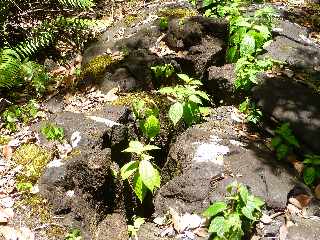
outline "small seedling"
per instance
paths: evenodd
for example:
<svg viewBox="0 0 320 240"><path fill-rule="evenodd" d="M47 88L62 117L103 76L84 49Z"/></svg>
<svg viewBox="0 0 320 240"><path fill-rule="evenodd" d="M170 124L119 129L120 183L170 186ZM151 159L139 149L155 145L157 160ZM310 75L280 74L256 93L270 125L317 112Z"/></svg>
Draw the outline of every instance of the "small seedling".
<svg viewBox="0 0 320 240"><path fill-rule="evenodd" d="M151 71L152 70L154 74L157 79L163 78L167 78L171 77L175 70L172 64L166 64L162 65L158 65L151 67Z"/></svg>
<svg viewBox="0 0 320 240"><path fill-rule="evenodd" d="M157 136L160 132L159 110L158 109L156 105L152 102L147 105L146 101L140 100L133 102L132 107L133 111L136 121L138 121L140 129L141 129L145 136L149 138L150 139L152 139Z"/></svg>
<svg viewBox="0 0 320 240"><path fill-rule="evenodd" d="M320 156L318 155L306 155L304 161L303 160L304 166L303 177L305 184L310 185L312 185L320 176Z"/></svg>
<svg viewBox="0 0 320 240"><path fill-rule="evenodd" d="M246 114L246 118L248 122L253 122L251 123L256 124L260 122L262 115L262 114L261 110L259 110L254 102L253 102L248 98L246 98L246 100L242 102L239 106L239 111L245 114Z"/></svg>
<svg viewBox="0 0 320 240"><path fill-rule="evenodd" d="M278 160L284 159L288 154L292 152L294 148L299 148L300 146L290 127L289 123L285 123L278 127L275 131L276 136L272 139L271 144L274 149L275 149Z"/></svg>
<svg viewBox="0 0 320 240"><path fill-rule="evenodd" d="M71 229L65 238L65 240L81 240L83 239L81 235L81 231L78 229L72 229L72 231Z"/></svg>
<svg viewBox="0 0 320 240"><path fill-rule="evenodd" d="M134 217L134 220L133 225L128 225L128 232L130 237L135 239L137 240L138 238L137 239L137 234L140 228L145 222L145 218L138 217Z"/></svg>
<svg viewBox="0 0 320 240"><path fill-rule="evenodd" d="M124 152L133 153L137 155L138 160L131 161L123 166L120 171L123 180L127 179L133 176L133 187L134 191L141 202L142 202L146 195L148 189L153 193L156 188L160 187L161 178L156 166L150 161L153 157L146 153L149 151L160 149L159 147L152 145L144 145L138 141L131 141L128 148L122 151Z"/></svg>
<svg viewBox="0 0 320 240"><path fill-rule="evenodd" d="M160 30L164 31L168 29L169 22L167 17L161 17L159 23Z"/></svg>
<svg viewBox="0 0 320 240"><path fill-rule="evenodd" d="M174 98L174 104L170 106L169 113L169 118L175 126L182 118L185 123L189 126L200 121L202 117L201 113L203 112L202 107L203 104L202 99L206 100L210 102L209 96L204 92L198 89L202 84L201 81L195 79L188 76L184 74L177 74L177 76L186 84L182 85L178 85L174 87L164 87L159 90L159 93L167 95Z"/></svg>
<svg viewBox="0 0 320 240"><path fill-rule="evenodd" d="M64 137L64 131L62 127L59 127L52 123L45 123L41 128L41 133L45 136L47 140L52 141L53 141L57 140L62 141Z"/></svg>
<svg viewBox="0 0 320 240"><path fill-rule="evenodd" d="M208 231L213 234L213 239L227 239L233 239L238 240L242 239L245 234L251 231L254 224L256 222L260 219L261 215L261 208L264 204L264 201L259 198L252 195L244 185L235 182L227 186L227 191L228 195L225 202L215 202L202 214L206 217L210 219L210 225Z"/></svg>

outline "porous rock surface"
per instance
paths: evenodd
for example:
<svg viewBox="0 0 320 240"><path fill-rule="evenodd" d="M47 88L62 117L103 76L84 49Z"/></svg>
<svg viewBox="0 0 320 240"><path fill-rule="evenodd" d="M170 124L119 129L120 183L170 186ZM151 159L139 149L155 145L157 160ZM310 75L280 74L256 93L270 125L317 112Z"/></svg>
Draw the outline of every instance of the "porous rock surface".
<svg viewBox="0 0 320 240"><path fill-rule="evenodd" d="M243 183L248 186L252 193L265 199L267 206L271 208L282 209L286 207L288 193L295 187L295 180L294 176L287 166L281 166L275 161L272 153L262 143L256 142L249 142L245 139L241 139L236 130L237 124L235 123L231 124L232 120L228 108L224 109L229 120L213 121L214 120L190 128L179 137L170 150L166 164L162 170L162 175L166 183L158 191L154 201L157 214L163 213L167 211L169 206L176 208L181 212L196 212L200 213L212 202L223 199L225 195L225 186L235 180Z"/></svg>

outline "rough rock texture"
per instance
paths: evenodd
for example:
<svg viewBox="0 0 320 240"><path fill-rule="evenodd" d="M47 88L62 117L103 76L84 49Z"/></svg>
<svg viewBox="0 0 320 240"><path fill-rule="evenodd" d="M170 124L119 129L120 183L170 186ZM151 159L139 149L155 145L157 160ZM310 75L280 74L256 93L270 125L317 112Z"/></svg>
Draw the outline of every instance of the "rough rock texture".
<svg viewBox="0 0 320 240"><path fill-rule="evenodd" d="M261 84L253 89L253 94L256 99L258 99L258 105L262 108L264 112L283 122L290 122L292 128L300 141L311 147L316 152L320 152L320 141L314 140L320 138L320 108L319 95L314 90L303 84L299 83L287 78L263 78Z"/></svg>
<svg viewBox="0 0 320 240"><path fill-rule="evenodd" d="M320 233L320 220L314 220L302 218L299 222L297 222L292 226L288 228L288 233L286 239L289 240L315 240L319 239Z"/></svg>
<svg viewBox="0 0 320 240"><path fill-rule="evenodd" d="M273 154L261 144L257 143L249 143L244 139L240 142L239 136L236 130L236 124L230 124L230 121L212 121L206 123L194 126L178 137L176 143L171 147L167 162L162 171L164 184L157 193L154 201L157 214L167 211L168 206L176 208L181 212L202 212L212 201L222 200L226 192L225 188L227 184L235 180L243 183L247 185L253 194L261 197L266 200L267 205L272 208L284 209L287 202L287 195L295 187L295 182L294 177L286 166L279 166L278 162L273 160ZM224 178L222 173L225 173Z"/></svg>
<svg viewBox="0 0 320 240"><path fill-rule="evenodd" d="M210 93L211 93L214 98L217 103L221 100L222 100L229 103L230 101L233 102L235 97L236 97L234 88L235 74L234 65L232 64L227 64L220 67L214 66L209 67L207 71L207 79L204 84L206 85L206 90Z"/></svg>
<svg viewBox="0 0 320 240"><path fill-rule="evenodd" d="M100 223L98 230L108 226L113 226L115 230L110 232L110 239L124 239L123 230L126 227L125 220L122 220L123 224L110 225L116 221L112 220L117 215L112 215L113 211L118 211L124 216L122 212L124 208L123 193L121 181L113 176L114 165L112 162L113 152L117 150L118 145L125 144L117 139L117 132L121 131L124 125L119 125L109 126L104 123L87 118L84 114L80 114L69 112L61 112L52 116L52 120L65 129L65 134L67 139L76 131L80 132L81 139L78 145L68 157L62 160L55 160L49 163L44 173L39 180L39 186L40 194L47 199L52 205L53 210L55 214L61 214L68 217L64 223L65 225L78 227L78 224L89 235L94 233L97 224ZM128 108L117 106L108 106L90 115L119 123L126 123L129 115ZM98 239L103 239L97 232ZM114 237L118 234L119 238Z"/></svg>
<svg viewBox="0 0 320 240"><path fill-rule="evenodd" d="M320 63L320 48L313 46L306 46L300 43L282 36L277 36L271 44L266 48L267 52L266 56L270 57L274 59L288 63L291 66L297 68L311 69L319 67Z"/></svg>
<svg viewBox="0 0 320 240"><path fill-rule="evenodd" d="M99 224L92 239L95 240L124 240L129 238L128 235L127 224L126 219L123 214L117 213L112 213L114 214L107 215L105 219L101 222Z"/></svg>
<svg viewBox="0 0 320 240"><path fill-rule="evenodd" d="M301 43L305 45L309 45L310 43L310 39L308 42L308 35L309 31L306 28L299 25L291 22L287 20L279 20L279 21L275 28L273 28L273 34L286 37L287 38L294 41Z"/></svg>

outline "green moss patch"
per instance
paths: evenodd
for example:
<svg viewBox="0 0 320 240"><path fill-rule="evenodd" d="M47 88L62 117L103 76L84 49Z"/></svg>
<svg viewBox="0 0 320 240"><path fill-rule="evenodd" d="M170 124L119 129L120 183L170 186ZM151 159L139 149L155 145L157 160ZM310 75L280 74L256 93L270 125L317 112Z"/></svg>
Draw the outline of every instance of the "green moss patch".
<svg viewBox="0 0 320 240"><path fill-rule="evenodd" d="M118 61L119 60L115 60L109 55L100 55L102 56L98 56L91 60L83 69L82 73L82 77L88 77L86 76L93 77L94 79L98 79L102 78L108 66L112 65L113 63L117 63Z"/></svg>
<svg viewBox="0 0 320 240"><path fill-rule="evenodd" d="M197 12L191 9L185 8L165 8L158 11L157 15L161 17L176 18L185 18L195 16L197 15Z"/></svg>
<svg viewBox="0 0 320 240"><path fill-rule="evenodd" d="M48 162L52 159L53 155L52 153L44 148L39 146L35 144L24 144L17 149L14 153L12 158L15 162L15 163L23 166L21 173L17 177L17 183L30 183L35 184L41 175Z"/></svg>

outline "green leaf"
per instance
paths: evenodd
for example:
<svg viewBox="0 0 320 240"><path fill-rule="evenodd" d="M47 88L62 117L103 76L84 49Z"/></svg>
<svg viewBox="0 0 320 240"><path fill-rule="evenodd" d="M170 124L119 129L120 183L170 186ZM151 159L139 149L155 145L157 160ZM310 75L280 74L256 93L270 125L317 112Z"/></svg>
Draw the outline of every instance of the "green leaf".
<svg viewBox="0 0 320 240"><path fill-rule="evenodd" d="M160 122L157 117L154 116L154 115L150 115L143 123L143 131L148 138L153 138L159 134L160 130Z"/></svg>
<svg viewBox="0 0 320 240"><path fill-rule="evenodd" d="M310 185L312 185L316 179L317 173L316 174L316 169L313 167L308 167L304 169L303 176L305 184Z"/></svg>
<svg viewBox="0 0 320 240"><path fill-rule="evenodd" d="M215 2L214 0L204 0L203 2L203 6L204 8L209 6Z"/></svg>
<svg viewBox="0 0 320 240"><path fill-rule="evenodd" d="M146 145L143 147L143 151L147 151L156 150L162 149L154 145Z"/></svg>
<svg viewBox="0 0 320 240"><path fill-rule="evenodd" d="M139 155L144 151L145 151L144 149L144 145L138 141L130 141L129 143L129 147L121 152L126 152L135 153Z"/></svg>
<svg viewBox="0 0 320 240"><path fill-rule="evenodd" d="M147 188L144 184L139 173L139 171L137 171L134 177L133 186L134 191L140 201L143 202L143 200L145 197L147 192Z"/></svg>
<svg viewBox="0 0 320 240"><path fill-rule="evenodd" d="M249 194L248 190L245 186L241 184L239 188L239 193L243 202L246 204L247 204L247 202Z"/></svg>
<svg viewBox="0 0 320 240"><path fill-rule="evenodd" d="M189 96L189 101L191 101L198 104L202 105L202 102L200 98L199 99L196 95L193 95Z"/></svg>
<svg viewBox="0 0 320 240"><path fill-rule="evenodd" d="M256 219L253 215L253 211L254 209L249 208L246 206L242 208L241 211L245 217L246 217L251 220L255 221Z"/></svg>
<svg viewBox="0 0 320 240"><path fill-rule="evenodd" d="M177 74L178 77L188 84L189 84L189 82L193 80L193 79L188 76L189 75L183 74Z"/></svg>
<svg viewBox="0 0 320 240"><path fill-rule="evenodd" d="M209 217L209 218L214 216L222 212L227 209L227 204L224 202L216 202L212 204L203 214L205 217Z"/></svg>
<svg viewBox="0 0 320 240"><path fill-rule="evenodd" d="M161 180L160 175L157 169L153 167L152 163L150 161L146 160L142 160L139 165L139 173L142 181L147 188L150 189L151 192L153 192L155 188L160 187Z"/></svg>
<svg viewBox="0 0 320 240"><path fill-rule="evenodd" d="M236 61L236 58L237 50L236 46L235 46L228 48L226 55L226 57L227 61L231 63Z"/></svg>
<svg viewBox="0 0 320 240"><path fill-rule="evenodd" d="M281 137L277 136L273 138L272 138L271 142L271 146L275 149L280 145L282 141Z"/></svg>
<svg viewBox="0 0 320 240"><path fill-rule="evenodd" d="M177 102L171 106L169 110L169 117L171 121L172 121L174 126L177 124L182 117L183 115L183 105L179 102Z"/></svg>
<svg viewBox="0 0 320 240"><path fill-rule="evenodd" d="M257 197L253 197L254 208L259 211L261 211L261 208L265 203L261 198Z"/></svg>
<svg viewBox="0 0 320 240"><path fill-rule="evenodd" d="M305 155L305 158L303 162L305 164L316 165L320 165L320 156L318 155Z"/></svg>
<svg viewBox="0 0 320 240"><path fill-rule="evenodd" d="M224 235L224 228L225 220L223 216L219 216L215 217L211 222L208 230L210 233L216 233L219 237L223 237Z"/></svg>
<svg viewBox="0 0 320 240"><path fill-rule="evenodd" d="M210 101L210 98L209 97L205 92L197 90L195 93L195 94L208 101Z"/></svg>
<svg viewBox="0 0 320 240"><path fill-rule="evenodd" d="M290 150L289 148L290 147L285 144L280 144L276 149L276 153L278 160L280 160L284 158L288 155Z"/></svg>
<svg viewBox="0 0 320 240"><path fill-rule="evenodd" d="M256 46L255 44L255 40L251 35L247 34L245 34L240 44L240 56L242 57L248 55L252 55L255 51Z"/></svg>
<svg viewBox="0 0 320 240"><path fill-rule="evenodd" d="M128 178L134 173L135 173L138 168L139 164L139 162L137 161L130 161L130 162L126 164L120 169L120 173L123 180L127 179Z"/></svg>

